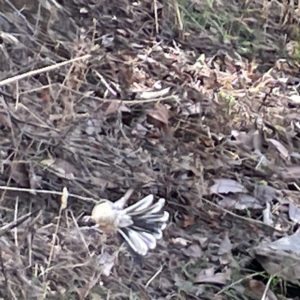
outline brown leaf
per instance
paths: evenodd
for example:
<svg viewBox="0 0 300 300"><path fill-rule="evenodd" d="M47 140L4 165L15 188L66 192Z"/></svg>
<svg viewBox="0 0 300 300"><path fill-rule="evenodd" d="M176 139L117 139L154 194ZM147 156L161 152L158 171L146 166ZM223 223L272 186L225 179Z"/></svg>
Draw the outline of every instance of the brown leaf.
<svg viewBox="0 0 300 300"><path fill-rule="evenodd" d="M276 196L276 189L270 186L264 184L260 184L255 186L254 195L257 200L258 198L261 204L265 204L267 202L271 202Z"/></svg>
<svg viewBox="0 0 300 300"><path fill-rule="evenodd" d="M109 276L111 271L115 263L116 255L116 253L112 255L106 252L105 252L99 256L99 262L101 266L102 274L106 276Z"/></svg>
<svg viewBox="0 0 300 300"><path fill-rule="evenodd" d="M9 128L13 127L12 126L11 120L10 119L6 113L4 113L0 112L0 125L1 123L4 127Z"/></svg>
<svg viewBox="0 0 300 300"><path fill-rule="evenodd" d="M244 194L238 194L234 197L230 197L230 196L222 198L219 202L218 200L218 205L219 205L224 208L229 209L243 210L251 208L252 209L263 209L263 207L258 200L254 197L250 195Z"/></svg>
<svg viewBox="0 0 300 300"><path fill-rule="evenodd" d="M59 159L55 159L49 158L51 159L46 159L41 161L40 163L41 165L49 167L49 169L53 171L57 176L71 180L75 178L76 175L78 175L78 170L70 163L62 159L58 158Z"/></svg>
<svg viewBox="0 0 300 300"><path fill-rule="evenodd" d="M218 255L221 255L226 254L230 252L232 248L232 245L228 235L228 232L225 232L223 239L221 242L218 252Z"/></svg>
<svg viewBox="0 0 300 300"><path fill-rule="evenodd" d="M274 145L281 155L283 159L288 159L290 155L289 156L289 151L287 149L283 144L278 141L274 139L270 139L272 138L266 140L270 142Z"/></svg>
<svg viewBox="0 0 300 300"><path fill-rule="evenodd" d="M285 168L286 169L281 171L281 176L286 179L296 179L300 178L300 167L299 165L295 165L293 166L289 166Z"/></svg>
<svg viewBox="0 0 300 300"><path fill-rule="evenodd" d="M114 183L99 177L92 176L88 178L87 179L87 180L91 180L92 183L101 187L103 190L107 188L114 188L118 187L118 185Z"/></svg>
<svg viewBox="0 0 300 300"><path fill-rule="evenodd" d="M11 172L11 177L16 183L22 187L28 188L30 187L29 176L28 171L27 173L26 165L22 163L14 162L13 163L12 161L10 170Z"/></svg>
<svg viewBox="0 0 300 300"><path fill-rule="evenodd" d="M136 135L140 137L144 137L146 134L148 130L148 129L143 126L142 125L137 123L135 128L133 129L131 133L134 135Z"/></svg>
<svg viewBox="0 0 300 300"><path fill-rule="evenodd" d="M264 283L260 281L252 279L252 280L249 281L249 287L253 294L255 294L257 297L262 298L264 294L266 287ZM266 294L266 296L265 300L278 300L278 299L275 295L271 290L268 290Z"/></svg>
<svg viewBox="0 0 300 300"><path fill-rule="evenodd" d="M140 94L139 98L142 99L151 99L160 98L165 96L169 93L170 89L170 87L164 89L155 91L145 91Z"/></svg>
<svg viewBox="0 0 300 300"><path fill-rule="evenodd" d="M30 188L33 190L35 190L41 187L42 179L42 177L35 174L31 174L29 178L30 184ZM33 194L36 194L36 192L34 191L30 192Z"/></svg>
<svg viewBox="0 0 300 300"><path fill-rule="evenodd" d="M262 147L263 138L261 132L258 130L257 130L253 132L253 146L254 150L258 150L260 153L262 149Z"/></svg>
<svg viewBox="0 0 300 300"><path fill-rule="evenodd" d="M195 219L194 216L183 215L183 227L187 227L194 224L195 223Z"/></svg>
<svg viewBox="0 0 300 300"><path fill-rule="evenodd" d="M226 193L224 194L231 193L238 193L246 191L245 187L241 184L236 181L231 179L222 178L220 179L214 179L212 180L216 183L210 187L210 192L213 194L219 194Z"/></svg>
<svg viewBox="0 0 300 300"><path fill-rule="evenodd" d="M202 251L201 247L200 246L196 244L193 244L191 245L187 248L182 248L181 250L186 256L190 257L199 258L201 257L203 252Z"/></svg>
<svg viewBox="0 0 300 300"><path fill-rule="evenodd" d="M122 103L122 101L111 101L105 112L105 114L106 116L110 114L112 114L116 112L129 112L131 111L127 106Z"/></svg>
<svg viewBox="0 0 300 300"><path fill-rule="evenodd" d="M221 273L215 273L215 269L214 267L210 267L212 268L205 269L201 271L200 272L196 277L194 281L194 283L211 283L226 284L226 283L230 278L230 271L228 268L227 272Z"/></svg>
<svg viewBox="0 0 300 300"><path fill-rule="evenodd" d="M186 246L191 242L183 238L179 237L176 238L172 238L171 241L173 244L177 244L182 246Z"/></svg>
<svg viewBox="0 0 300 300"><path fill-rule="evenodd" d="M158 103L156 103L154 109L150 110L147 111L147 115L156 120L160 122L165 125L168 125L169 116L169 112L165 105ZM152 123L154 126L155 124ZM149 119L147 120L149 121Z"/></svg>

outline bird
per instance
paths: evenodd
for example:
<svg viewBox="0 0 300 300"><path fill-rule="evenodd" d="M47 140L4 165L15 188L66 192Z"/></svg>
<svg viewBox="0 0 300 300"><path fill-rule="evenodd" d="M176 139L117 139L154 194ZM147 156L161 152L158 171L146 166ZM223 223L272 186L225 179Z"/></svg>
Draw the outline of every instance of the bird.
<svg viewBox="0 0 300 300"><path fill-rule="evenodd" d="M86 218L92 220L97 228L101 231L108 234L119 234L135 253L144 256L151 250L155 249L157 245L157 241L162 238L164 229L166 228L169 217L169 213L162 208L165 206L165 199L163 198L158 199L158 201L154 203L154 195L150 194L133 204L125 208L125 206L133 191L133 189L129 189L124 196L115 202L106 199L102 199L96 204L92 210L91 215Z"/></svg>

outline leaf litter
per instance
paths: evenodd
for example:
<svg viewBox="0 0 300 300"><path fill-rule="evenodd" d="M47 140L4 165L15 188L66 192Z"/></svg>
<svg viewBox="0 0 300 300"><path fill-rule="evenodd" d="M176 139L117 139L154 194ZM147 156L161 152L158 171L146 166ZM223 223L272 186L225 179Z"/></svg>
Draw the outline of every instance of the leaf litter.
<svg viewBox="0 0 300 300"><path fill-rule="evenodd" d="M285 37L297 36L297 11L277 1L267 2L216 1L209 4L204 1L179 1L172 4L145 0L139 2L109 1L102 5L93 1L33 2L12 0L4 3L0 17L2 43L0 92L1 158L1 183L0 296L5 299L168 299L242 299L244 292L256 292L256 296L275 299L280 290L273 291L260 280L247 281L246 261L259 260L267 273L290 282L298 278L295 253L298 241L289 233L295 231L299 222L299 114L297 42L284 44ZM119 239L92 231L83 221L95 201L101 198L117 200L130 188L136 189L132 203L150 193L168 200L166 209L173 215L165 236L154 250L143 260L130 254ZM285 243L287 238L290 248L281 249L276 242ZM288 264L292 265L286 272L274 267ZM282 48L291 55L282 57ZM242 280L235 281L236 271ZM288 271L296 276L291 280Z"/></svg>

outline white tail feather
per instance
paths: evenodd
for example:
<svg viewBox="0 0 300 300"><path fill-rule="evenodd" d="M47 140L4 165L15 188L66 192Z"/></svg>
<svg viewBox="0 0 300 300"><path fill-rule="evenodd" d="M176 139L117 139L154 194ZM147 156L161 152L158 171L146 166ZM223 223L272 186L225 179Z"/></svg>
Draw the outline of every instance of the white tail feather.
<svg viewBox="0 0 300 300"><path fill-rule="evenodd" d="M124 209L125 212L129 214L132 213L136 213L141 211L150 207L153 202L154 197L152 196L154 195L150 194L136 203Z"/></svg>

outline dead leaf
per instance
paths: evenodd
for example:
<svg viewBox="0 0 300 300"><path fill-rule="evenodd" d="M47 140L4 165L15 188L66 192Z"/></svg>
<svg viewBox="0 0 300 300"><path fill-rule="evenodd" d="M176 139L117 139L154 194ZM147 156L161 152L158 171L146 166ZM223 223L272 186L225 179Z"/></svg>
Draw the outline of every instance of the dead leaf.
<svg viewBox="0 0 300 300"><path fill-rule="evenodd" d="M29 176L28 172L24 163L12 162L10 168L10 175L13 180L19 185L22 187L29 188L30 186Z"/></svg>
<svg viewBox="0 0 300 300"><path fill-rule="evenodd" d="M51 159L45 159L41 161L40 162L41 165L46 166L52 171L59 177L71 180L73 180L78 173L77 169L70 163L64 160L59 158L57 159L49 158Z"/></svg>
<svg viewBox="0 0 300 300"><path fill-rule="evenodd" d="M201 248L200 246L196 244L193 244L191 245L187 248L182 248L181 250L185 255L189 257L198 258L202 257L202 253L203 253Z"/></svg>
<svg viewBox="0 0 300 300"><path fill-rule="evenodd" d="M273 225L272 216L271 210L271 206L270 203L267 202L266 204L266 208L263 211L263 222L268 225Z"/></svg>
<svg viewBox="0 0 300 300"><path fill-rule="evenodd" d="M195 218L196 217L192 216L183 215L183 227L187 227L194 224Z"/></svg>
<svg viewBox="0 0 300 300"><path fill-rule="evenodd" d="M191 116L200 115L202 112L202 107L200 102L196 102L198 103L189 103L183 108L182 115L187 116Z"/></svg>
<svg viewBox="0 0 300 300"><path fill-rule="evenodd" d="M253 141L253 147L256 152L261 153L263 140L262 134L259 130L255 130L252 134L253 138L252 143Z"/></svg>
<svg viewBox="0 0 300 300"><path fill-rule="evenodd" d="M116 112L129 112L131 111L127 106L122 103L122 101L117 101L111 101L105 112L105 114L106 116L110 114L112 114Z"/></svg>
<svg viewBox="0 0 300 300"><path fill-rule="evenodd" d="M210 267L212 268L205 269L201 271L200 272L196 277L194 281L194 283L211 283L226 284L229 279L230 281L230 271L228 268L227 272L221 273L215 273L215 269L214 267Z"/></svg>
<svg viewBox="0 0 300 300"><path fill-rule="evenodd" d="M46 114L50 114L51 110L51 106L52 102L51 100L50 89L48 88L44 88L41 92L41 97L42 101L45 106L45 110Z"/></svg>
<svg viewBox="0 0 300 300"><path fill-rule="evenodd" d="M154 107L154 109L150 110L147 111L147 115L156 120L160 122L165 125L168 125L169 117L169 112L165 105L158 103L156 103ZM152 123L149 121L148 119L149 123ZM153 125L155 125L154 123Z"/></svg>
<svg viewBox="0 0 300 300"><path fill-rule="evenodd" d="M33 195L36 195L36 193L37 192L33 191L41 187L42 181L42 177L35 174L31 174L29 178L30 184L30 188L33 190L29 193L35 194Z"/></svg>
<svg viewBox="0 0 300 300"><path fill-rule="evenodd" d="M101 265L102 274L106 276L110 276L111 269L113 268L116 257L116 255L115 254L111 255L109 253L105 252L104 253L100 255L99 259L100 267Z"/></svg>
<svg viewBox="0 0 300 300"><path fill-rule="evenodd" d="M118 184L111 182L100 177L91 176L87 178L86 179L91 181L92 183L101 187L102 189L103 190L107 188L117 188L118 186Z"/></svg>
<svg viewBox="0 0 300 300"><path fill-rule="evenodd" d="M138 123L137 123L135 128L133 129L131 133L134 135L136 135L140 137L144 137L148 131L148 129L142 125Z"/></svg>
<svg viewBox="0 0 300 300"><path fill-rule="evenodd" d="M245 133L247 132L240 132L236 130L232 130L231 134L235 139L234 141L230 141L234 144L240 145L241 146L245 149L249 150L253 149L253 138L254 140L253 132Z"/></svg>
<svg viewBox="0 0 300 300"><path fill-rule="evenodd" d="M230 179L224 179L214 179L212 180L216 183L210 187L210 190L211 194L234 193L238 193L246 191L245 187L241 184L234 180Z"/></svg>
<svg viewBox="0 0 300 300"><path fill-rule="evenodd" d="M291 220L299 224L300 222L300 208L297 206L292 202L290 202L289 205L289 216Z"/></svg>
<svg viewBox="0 0 300 300"><path fill-rule="evenodd" d="M165 96L169 93L170 89L170 87L164 89L155 91L146 91L142 92L139 96L140 99L153 99L160 98Z"/></svg>
<svg viewBox="0 0 300 300"><path fill-rule="evenodd" d="M90 294L91 296L91 300L104 300L104 298L100 295L99 294L94 292L95 293L91 292ZM86 298L87 297L83 298L86 299Z"/></svg>
<svg viewBox="0 0 300 300"><path fill-rule="evenodd" d="M12 124L10 118L6 113L0 112L0 124L3 124L1 125L7 128L11 128L12 126Z"/></svg>
<svg viewBox="0 0 300 300"><path fill-rule="evenodd" d="M174 274L174 279L175 283L174 283L176 287L177 287L181 290L190 293L194 292L197 296L198 295L202 294L204 290L201 286L195 285L189 280L185 280L181 278L180 278L178 274Z"/></svg>
<svg viewBox="0 0 300 300"><path fill-rule="evenodd" d="M219 245L218 255L221 255L226 254L230 252L231 252L232 246L231 242L228 235L228 232L225 232L223 240L221 242L220 247Z"/></svg>
<svg viewBox="0 0 300 300"><path fill-rule="evenodd" d="M252 279L252 280L249 281L249 287L253 294L254 294L261 299L263 297L266 287L264 283L260 281ZM278 300L278 299L272 291L268 289L265 300Z"/></svg>
<svg viewBox="0 0 300 300"><path fill-rule="evenodd" d="M259 199L259 202L263 205L268 202L271 202L276 196L276 189L272 187L265 184L258 184L257 186L256 184L254 191L254 195L256 199Z"/></svg>
<svg viewBox="0 0 300 300"><path fill-rule="evenodd" d="M299 165L296 165L292 166L285 167L285 169L280 172L282 177L286 179L296 179L300 178L300 167Z"/></svg>
<svg viewBox="0 0 300 300"><path fill-rule="evenodd" d="M300 95L292 95L288 98L291 98L289 99L295 103L300 103Z"/></svg>
<svg viewBox="0 0 300 300"><path fill-rule="evenodd" d="M67 208L68 198L69 194L67 189L65 186L63 189L63 193L61 197L61 205L60 209L63 210Z"/></svg>
<svg viewBox="0 0 300 300"><path fill-rule="evenodd" d="M189 241L183 238L179 237L175 238L172 238L171 241L173 244L178 244L182 246L186 246L190 243L192 242L190 241Z"/></svg>
<svg viewBox="0 0 300 300"><path fill-rule="evenodd" d="M237 194L235 198L231 197L224 197L222 200L218 201L218 205L226 209L234 209L238 210L253 209L263 209L263 207L256 198L253 197L249 195L243 194Z"/></svg>
<svg viewBox="0 0 300 300"><path fill-rule="evenodd" d="M288 150L287 149L283 144L278 141L274 139L270 139L272 138L266 140L270 142L276 147L276 148L281 155L283 159L288 159L290 155Z"/></svg>

